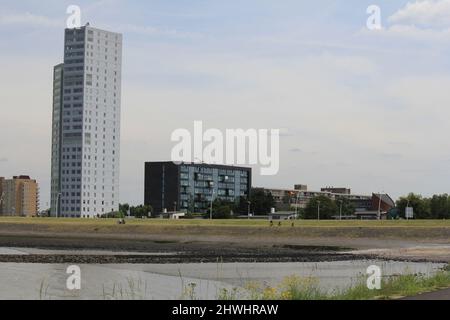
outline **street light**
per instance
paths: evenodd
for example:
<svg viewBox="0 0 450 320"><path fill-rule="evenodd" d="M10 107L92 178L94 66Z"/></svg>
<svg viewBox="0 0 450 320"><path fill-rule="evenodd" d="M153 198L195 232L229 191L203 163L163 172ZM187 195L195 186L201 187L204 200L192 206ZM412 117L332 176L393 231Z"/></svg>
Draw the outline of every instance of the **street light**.
<svg viewBox="0 0 450 320"><path fill-rule="evenodd" d="M296 219L300 218L298 216L298 206L299 196L300 192L297 192L296 199L296 204L295 209Z"/></svg>
<svg viewBox="0 0 450 320"><path fill-rule="evenodd" d="M317 201L318 207L318 221L320 221L320 201Z"/></svg>
<svg viewBox="0 0 450 320"><path fill-rule="evenodd" d="M382 219L381 218L381 207L382 195L383 194L379 193L379 198L378 213L378 220Z"/></svg>
<svg viewBox="0 0 450 320"><path fill-rule="evenodd" d="M2 209L2 205L4 197L4 192L2 192L2 194L0 196L0 212Z"/></svg>
<svg viewBox="0 0 450 320"><path fill-rule="evenodd" d="M410 200L408 199L406 208L405 212L405 216L406 220L409 220L409 216L408 211Z"/></svg>
<svg viewBox="0 0 450 320"><path fill-rule="evenodd" d="M61 208L60 203L61 193L58 193L57 196L57 201L56 208L57 206L56 210L57 208L56 213L56 218L60 217L59 216L60 206Z"/></svg>
<svg viewBox="0 0 450 320"><path fill-rule="evenodd" d="M247 201L248 205L248 219L250 219L251 204L251 201Z"/></svg>
<svg viewBox="0 0 450 320"><path fill-rule="evenodd" d="M214 219L213 218L212 212L213 210L213 202L215 190L213 188L211 197L210 210L210 220Z"/></svg>

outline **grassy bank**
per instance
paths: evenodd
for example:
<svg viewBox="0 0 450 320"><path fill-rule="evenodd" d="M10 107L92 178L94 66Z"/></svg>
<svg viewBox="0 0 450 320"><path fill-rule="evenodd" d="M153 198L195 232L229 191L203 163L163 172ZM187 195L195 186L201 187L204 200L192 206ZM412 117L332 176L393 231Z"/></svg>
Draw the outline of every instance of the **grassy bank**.
<svg viewBox="0 0 450 320"><path fill-rule="evenodd" d="M262 287L257 283L248 284L243 295L237 290L230 291L223 289L218 299L227 300L234 300L243 297L255 300L362 300L385 299L397 299L402 297L413 296L420 294L450 287L450 271L441 271L434 275L429 277L421 275L401 275L382 280L381 290L369 290L366 284L363 280L357 285L344 290L327 293L320 289L318 285L318 280L313 278L302 278L294 276L286 278L278 287Z"/></svg>
<svg viewBox="0 0 450 320"><path fill-rule="evenodd" d="M275 301L280 300L389 300L415 296L424 293L445 289L450 287L450 272L443 270L431 276L417 275L403 275L387 278L382 281L380 290L369 290L366 285L364 279L361 279L360 284L344 290L337 290L333 292L326 292L320 288L318 280L314 278L305 278L294 276L286 277L277 287L271 287L258 282L249 282L243 287L228 289L222 288L217 293L216 299L224 301L249 300L271 300ZM126 284L116 284L103 290L103 299L123 300L148 299L147 284L139 280L131 279L127 279ZM182 285L182 291L179 299L186 300L198 300L196 283L185 283L181 277Z"/></svg>
<svg viewBox="0 0 450 320"><path fill-rule="evenodd" d="M0 235L13 234L18 235L25 234L30 235L75 236L79 235L95 237L107 236L112 237L157 237L162 240L184 237L197 238L213 237L217 236L235 238L243 236L256 239L268 239L272 238L287 239L310 238L341 238L404 239L418 240L443 239L450 239L450 220L378 221L330 221L296 220L293 227L291 221L282 221L279 227L277 222L271 227L268 220L173 220L151 219L129 219L125 225L118 225L116 219L66 219L44 218L12 218L0 217Z"/></svg>
<svg viewBox="0 0 450 320"><path fill-rule="evenodd" d="M345 220L341 221L331 220L324 220L320 221L314 220L294 220L295 227L300 227L304 226L308 227L380 227L384 228L391 227L422 227L433 228L450 227L450 220L384 220L380 221L376 220ZM270 222L267 220L228 219L220 220L197 219L193 220L187 219L174 220L162 219L127 219L127 225L138 226L218 226L251 226L255 227L268 226ZM117 219L82 219L60 218L29 218L7 217L0 217L0 224L28 224L56 226L61 225L107 226L117 225ZM282 227L291 227L291 221L282 221Z"/></svg>

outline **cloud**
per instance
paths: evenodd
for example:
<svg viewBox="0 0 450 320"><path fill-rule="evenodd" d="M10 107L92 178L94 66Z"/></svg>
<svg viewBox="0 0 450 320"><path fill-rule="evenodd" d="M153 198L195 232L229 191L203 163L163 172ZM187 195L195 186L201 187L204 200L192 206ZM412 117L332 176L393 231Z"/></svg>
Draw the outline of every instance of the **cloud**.
<svg viewBox="0 0 450 320"><path fill-rule="evenodd" d="M290 152L295 153L300 153L303 151L299 148L293 148L289 150Z"/></svg>
<svg viewBox="0 0 450 320"><path fill-rule="evenodd" d="M450 29L438 29L422 28L412 25L408 25L396 24L382 30L376 31L363 30L362 34L369 35L381 36L385 36L394 40L402 39L412 41L419 43L423 45L423 42L433 43L440 44L448 44L450 37Z"/></svg>
<svg viewBox="0 0 450 320"><path fill-rule="evenodd" d="M401 154L397 153L391 153L383 152L379 154L380 157L386 159L398 159L404 157Z"/></svg>
<svg viewBox="0 0 450 320"><path fill-rule="evenodd" d="M280 128L280 137L290 137L294 136L294 133L288 128Z"/></svg>
<svg viewBox="0 0 450 320"><path fill-rule="evenodd" d="M181 39L199 39L203 38L203 35L199 33L180 31L179 30L162 27L147 26L143 25L126 24L124 25L105 25L103 29L119 30L124 33L130 33L151 36L160 36ZM39 27L50 28L65 28L65 19L54 19L46 16L38 15L27 12L25 13L0 15L0 25L8 25L15 26L19 25Z"/></svg>
<svg viewBox="0 0 450 320"><path fill-rule="evenodd" d="M4 157L2 157L1 159L0 157L0 162L8 162L8 159Z"/></svg>
<svg viewBox="0 0 450 320"><path fill-rule="evenodd" d="M450 0L424 0L422 1L410 2L404 7L389 17L388 21L394 24L411 25L428 28L445 28L450 27Z"/></svg>
<svg viewBox="0 0 450 320"><path fill-rule="evenodd" d="M409 2L403 7L397 11L388 18L389 25L377 31L370 31L365 28L359 34L366 35L373 35L390 37L394 39L399 39L412 40L421 43L423 46L423 41L438 43L448 43L450 36L450 0L418 0L413 2Z"/></svg>
<svg viewBox="0 0 450 320"><path fill-rule="evenodd" d="M21 25L43 27L48 27L52 28L56 27L60 28L65 25L63 20L49 18L49 17L37 15L27 12L28 13L14 14L0 15L0 25Z"/></svg>
<svg viewBox="0 0 450 320"><path fill-rule="evenodd" d="M166 36L174 38L187 39L200 39L204 36L198 33L180 31L175 29L163 28L156 27L152 26L144 26L129 24L125 24L127 25L122 25L116 28L122 32L126 33L126 32L144 35L151 36Z"/></svg>

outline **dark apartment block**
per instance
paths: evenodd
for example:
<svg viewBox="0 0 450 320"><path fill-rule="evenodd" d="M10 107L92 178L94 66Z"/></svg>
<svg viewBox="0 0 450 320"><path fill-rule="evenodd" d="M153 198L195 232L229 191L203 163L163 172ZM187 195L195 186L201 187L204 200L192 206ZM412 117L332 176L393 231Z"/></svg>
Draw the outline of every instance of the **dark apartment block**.
<svg viewBox="0 0 450 320"><path fill-rule="evenodd" d="M181 211L193 213L207 213L212 200L218 199L237 203L242 196L247 199L250 193L252 174L251 168L217 165L186 163L176 164L172 162L147 162L145 165L145 204L153 207L155 213L161 213L165 209L168 211Z"/></svg>

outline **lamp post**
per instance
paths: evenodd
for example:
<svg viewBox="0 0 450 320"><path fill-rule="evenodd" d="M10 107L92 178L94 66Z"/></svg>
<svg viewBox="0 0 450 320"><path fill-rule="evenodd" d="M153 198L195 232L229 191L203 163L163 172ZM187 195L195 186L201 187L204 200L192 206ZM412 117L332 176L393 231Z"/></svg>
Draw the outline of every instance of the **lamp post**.
<svg viewBox="0 0 450 320"><path fill-rule="evenodd" d="M378 220L382 219L381 218L381 209L382 195L383 194L379 193L379 197L378 212Z"/></svg>
<svg viewBox="0 0 450 320"><path fill-rule="evenodd" d="M2 205L4 196L4 192L2 192L2 194L0 196L0 211L2 211Z"/></svg>
<svg viewBox="0 0 450 320"><path fill-rule="evenodd" d="M343 199L339 200L340 204L340 217L339 215L341 221L342 219L342 212L343 200L341 200Z"/></svg>
<svg viewBox="0 0 450 320"><path fill-rule="evenodd" d="M248 219L250 219L251 204L251 201L246 202L248 203Z"/></svg>
<svg viewBox="0 0 450 320"><path fill-rule="evenodd" d="M59 216L60 206L61 208L60 203L61 193L58 193L57 196L56 211L56 218L60 217Z"/></svg>
<svg viewBox="0 0 450 320"><path fill-rule="evenodd" d="M408 199L406 208L405 212L405 216L406 220L409 220L409 215L407 214L409 206L410 200Z"/></svg>
<svg viewBox="0 0 450 320"><path fill-rule="evenodd" d="M320 201L317 201L318 207L318 212L317 210L318 214L318 221L320 221Z"/></svg>
<svg viewBox="0 0 450 320"><path fill-rule="evenodd" d="M297 192L296 199L295 211L296 219L299 219L298 214L298 204L299 196L300 192Z"/></svg>
<svg viewBox="0 0 450 320"><path fill-rule="evenodd" d="M213 218L212 211L213 213L213 204L214 194L215 192L213 188L211 197L210 210L210 220L214 219Z"/></svg>

